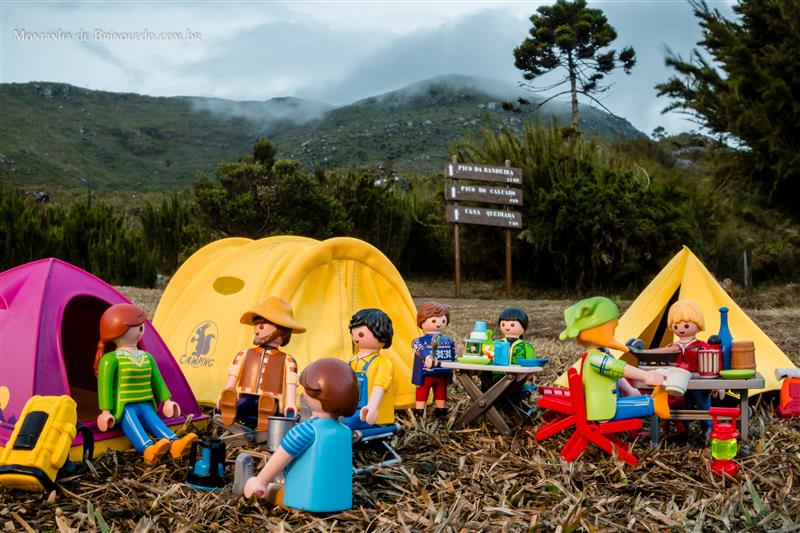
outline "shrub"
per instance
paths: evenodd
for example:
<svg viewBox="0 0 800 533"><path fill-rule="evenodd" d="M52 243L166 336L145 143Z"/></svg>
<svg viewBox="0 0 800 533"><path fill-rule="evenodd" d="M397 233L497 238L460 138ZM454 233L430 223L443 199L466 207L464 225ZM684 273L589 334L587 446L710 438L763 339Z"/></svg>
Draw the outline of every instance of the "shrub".
<svg viewBox="0 0 800 533"><path fill-rule="evenodd" d="M110 205L94 202L89 196L85 202L77 202L66 209L53 206L39 205L25 198L17 191L8 191L0 186L0 240L3 244L2 268L6 269L21 264L43 258L56 257L90 272L109 283L152 286L156 280L155 254L143 238L141 230L133 226L132 222Z"/></svg>

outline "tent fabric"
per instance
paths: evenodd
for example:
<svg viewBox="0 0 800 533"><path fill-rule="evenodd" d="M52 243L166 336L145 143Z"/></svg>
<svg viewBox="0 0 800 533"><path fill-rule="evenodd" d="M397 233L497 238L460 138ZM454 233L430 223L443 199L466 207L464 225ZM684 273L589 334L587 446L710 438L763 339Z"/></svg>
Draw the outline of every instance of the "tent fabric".
<svg viewBox="0 0 800 533"><path fill-rule="evenodd" d="M50 258L28 263L0 273L0 445L4 445L10 437L14 424L28 399L34 395L70 395L78 404L78 421L91 428L95 435L95 456L109 448L126 449L131 445L118 428L102 433L96 428L96 418L99 413L96 379L93 366L99 335L99 318L110 305L131 302L114 288L89 273L62 261ZM142 344L143 348L152 354L175 401L181 406L183 416L191 414L195 420L206 419L177 363L148 320ZM184 417L166 420L171 427L185 422Z"/></svg>
<svg viewBox="0 0 800 533"><path fill-rule="evenodd" d="M728 324L734 340L752 340L755 346L756 370L765 378L765 389L750 391L755 394L780 388L781 384L775 377L775 368L795 366L776 344L754 323L717 282L714 277L691 250L685 246L668 263L634 301L620 319L615 338L623 342L630 338L641 338L648 348L662 347L677 340L667 326L667 316L669 308L675 301L686 299L694 300L704 312L706 330L698 334L698 338L704 340L719 331L720 323L719 307L728 307ZM565 384L566 371L558 380L558 384ZM624 354L623 359L631 357ZM619 358L620 352L614 352Z"/></svg>
<svg viewBox="0 0 800 533"><path fill-rule="evenodd" d="M242 313L270 296L280 297L292 305L296 320L308 329L305 333L295 334L284 350L296 359L301 370L318 358L333 357L348 361L353 353L348 324L353 312L370 307L383 309L393 321L394 335L392 346L386 350L393 360L395 369L395 406L399 408L414 405L414 388L410 379L413 362L411 343L418 334L415 306L403 279L389 259L373 246L357 239L341 237L320 241L296 236L278 236L257 240L230 238L216 241L197 251L179 269L166 288L153 320L169 346L174 352L199 401L211 405L215 404L227 378L228 369L237 351L252 346L253 328L238 323Z"/></svg>

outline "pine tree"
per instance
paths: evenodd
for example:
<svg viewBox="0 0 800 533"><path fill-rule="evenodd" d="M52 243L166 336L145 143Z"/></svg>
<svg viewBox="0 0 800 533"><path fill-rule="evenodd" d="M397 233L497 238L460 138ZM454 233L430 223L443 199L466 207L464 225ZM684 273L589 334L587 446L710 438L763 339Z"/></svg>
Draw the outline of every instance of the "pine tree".
<svg viewBox="0 0 800 533"><path fill-rule="evenodd" d="M772 201L795 212L800 208L800 97L800 44L800 2L780 0L744 0L733 8L739 20L727 20L716 9L711 10L705 2L692 0L691 4L703 30L703 37L699 44L703 50L694 50L687 61L676 55L669 55L665 62L677 72L667 82L657 85L658 94L670 97L674 101L663 111L680 110L729 143L740 147L740 157L745 164L737 166L744 175L756 181Z"/></svg>
<svg viewBox="0 0 800 533"><path fill-rule="evenodd" d="M524 72L523 77L527 80L532 80L557 68L565 68L568 74L564 79L548 87L537 88L527 85L534 91L546 91L569 83L569 89L550 96L537 106L542 105L553 98L566 94L571 94L572 114L572 127L579 131L578 94L582 94L608 110L593 94L605 92L611 86L599 84L607 74L620 66L628 75L635 63L635 52L632 47L625 47L619 53L615 50L604 51L617 37L616 31L608 22L602 10L588 8L585 0L558 0L554 5L537 8L538 13L529 18L533 26L528 37L514 50L515 66Z"/></svg>

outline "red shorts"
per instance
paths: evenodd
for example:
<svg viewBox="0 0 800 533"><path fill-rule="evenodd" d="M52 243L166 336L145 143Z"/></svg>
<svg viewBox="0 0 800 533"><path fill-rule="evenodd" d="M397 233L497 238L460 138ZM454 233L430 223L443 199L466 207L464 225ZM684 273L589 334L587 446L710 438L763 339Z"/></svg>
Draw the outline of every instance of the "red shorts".
<svg viewBox="0 0 800 533"><path fill-rule="evenodd" d="M421 402L427 402L430 389L434 389L434 400L446 401L448 379L447 375L440 374L438 375L424 375L422 385L418 386L416 390L416 401Z"/></svg>

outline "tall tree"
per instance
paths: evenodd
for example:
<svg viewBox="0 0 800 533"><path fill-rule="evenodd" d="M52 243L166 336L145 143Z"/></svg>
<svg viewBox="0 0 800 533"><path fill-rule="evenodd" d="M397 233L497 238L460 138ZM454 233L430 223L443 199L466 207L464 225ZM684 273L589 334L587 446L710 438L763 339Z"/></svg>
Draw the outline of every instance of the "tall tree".
<svg viewBox="0 0 800 533"><path fill-rule="evenodd" d="M548 91L569 83L569 89L550 96L538 105L542 105L553 98L566 94L571 94L573 128L579 131L578 94L582 94L609 111L594 95L608 90L611 85L600 85L601 80L610 72L621 67L628 75L635 63L635 51L629 46L622 49L619 53L615 50L604 50L617 36L615 29L609 24L602 10L587 8L586 0L559 0L551 6L541 6L530 19L533 27L529 30L530 36L514 50L515 66L524 72L523 77L529 81L558 68L565 68L568 74L561 80L547 87L538 88L528 85L533 91Z"/></svg>
<svg viewBox="0 0 800 533"><path fill-rule="evenodd" d="M674 100L663 112L677 109L687 114L709 130L741 147L740 156L745 164L738 167L749 177L757 181L775 204L784 206L797 213L800 208L800 58L800 2L780 0L743 0L733 8L739 20L727 20L715 9L711 11L704 1L691 0L691 4L703 30L703 39L698 43L704 50L694 49L688 61L671 53L665 62L678 73L664 83L656 85L659 96L666 95Z"/></svg>

